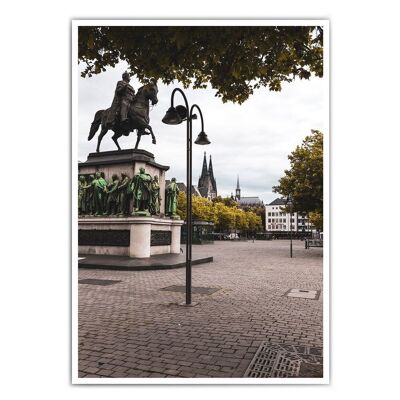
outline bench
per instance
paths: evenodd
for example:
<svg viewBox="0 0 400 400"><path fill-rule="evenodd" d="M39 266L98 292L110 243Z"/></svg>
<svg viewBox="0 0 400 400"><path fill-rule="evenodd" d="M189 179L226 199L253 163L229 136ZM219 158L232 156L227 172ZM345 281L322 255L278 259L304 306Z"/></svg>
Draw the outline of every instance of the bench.
<svg viewBox="0 0 400 400"><path fill-rule="evenodd" d="M305 239L305 249L309 249L311 247L323 247L323 240L321 239Z"/></svg>

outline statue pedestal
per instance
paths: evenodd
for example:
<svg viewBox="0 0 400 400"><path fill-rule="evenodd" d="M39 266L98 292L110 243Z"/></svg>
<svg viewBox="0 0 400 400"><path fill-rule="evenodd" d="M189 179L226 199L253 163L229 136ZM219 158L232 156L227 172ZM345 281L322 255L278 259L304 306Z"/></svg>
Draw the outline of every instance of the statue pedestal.
<svg viewBox="0 0 400 400"><path fill-rule="evenodd" d="M170 167L161 165L155 162L154 155L148 151L137 149L125 149L127 150L108 151L96 153L90 153L86 161L78 164L79 175L89 176L90 174L94 174L99 171L104 173L104 177L107 181L111 180L113 174L117 174L120 178L121 173L125 173L130 178L137 174L142 166L151 177L158 176L161 197L164 197L165 189L165 173ZM160 206L160 213L165 214L165 199L162 199Z"/></svg>
<svg viewBox="0 0 400 400"><path fill-rule="evenodd" d="M175 219L152 217L139 217L87 217L79 218L78 224L79 228L78 235L79 254L111 255L120 256L128 256L132 258L147 258L154 255L165 254L180 254L180 245L181 227L184 221Z"/></svg>

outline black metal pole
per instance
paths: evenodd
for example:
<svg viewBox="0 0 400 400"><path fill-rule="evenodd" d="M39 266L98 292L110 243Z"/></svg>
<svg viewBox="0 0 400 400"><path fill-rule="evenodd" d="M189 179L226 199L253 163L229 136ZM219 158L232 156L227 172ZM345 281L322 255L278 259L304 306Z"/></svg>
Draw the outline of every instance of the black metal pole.
<svg viewBox="0 0 400 400"><path fill-rule="evenodd" d="M290 255L291 259L293 257L292 248L292 210L290 210Z"/></svg>
<svg viewBox="0 0 400 400"><path fill-rule="evenodd" d="M187 124L187 214L186 223L187 227L186 260L186 304L189 305L191 304L191 271L192 249L192 127L190 115L188 115Z"/></svg>
<svg viewBox="0 0 400 400"><path fill-rule="evenodd" d="M171 97L171 110L174 106L174 96L176 92L180 92L184 100L187 112L186 118L187 126L187 158L186 156L187 167L186 174L187 178L186 187L187 185L186 196L186 305L191 305L192 277L192 269L191 271L192 263L192 120L197 119L197 115L193 113L194 109L197 109L201 118L201 134L205 135L204 132L204 122L202 113L200 108L195 104L191 105L190 111L187 99L183 91L179 88L175 88L172 92ZM200 142L195 142L199 144L207 144L211 143L207 140Z"/></svg>
<svg viewBox="0 0 400 400"><path fill-rule="evenodd" d="M186 175L187 179L186 186L187 184L186 203L186 305L191 305L191 270L192 248L192 184L191 186L192 178L192 150L191 117L189 113L189 107L187 99L183 91L179 88L175 88L172 92L171 97L171 107L173 107L173 102L175 93L180 92L184 100L187 111L187 155L186 159L187 165Z"/></svg>
<svg viewBox="0 0 400 400"><path fill-rule="evenodd" d="M188 163L187 198L187 228L188 226L187 234L189 246L187 248L187 253L188 255L186 269L186 304L191 305L192 280L192 236L193 232L192 223L192 147L193 143L192 136L192 120L196 118L196 115L194 114L194 110L197 109L200 115L201 121L201 131L204 132L204 123L203 116L201 110L197 104L193 104L188 112L188 137L187 141L188 151L187 155Z"/></svg>

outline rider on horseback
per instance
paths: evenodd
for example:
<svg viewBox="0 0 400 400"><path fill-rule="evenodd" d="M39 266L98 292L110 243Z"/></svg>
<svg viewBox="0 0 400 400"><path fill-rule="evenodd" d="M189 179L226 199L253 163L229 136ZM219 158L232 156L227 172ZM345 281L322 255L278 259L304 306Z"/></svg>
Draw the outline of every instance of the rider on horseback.
<svg viewBox="0 0 400 400"><path fill-rule="evenodd" d="M133 87L129 84L130 80L130 76L128 72L124 72L122 76L123 80L118 81L115 92L114 97L108 116L108 123L113 124L119 120L121 124L125 124L128 120L128 114L129 108L133 101L135 97L135 91Z"/></svg>
<svg viewBox="0 0 400 400"><path fill-rule="evenodd" d="M135 149L137 149L142 135L151 135L153 145L156 141L152 128L149 124L149 110L150 104L155 105L158 101L157 95L158 91L157 83L154 79L137 90L137 95L132 87L129 83L130 79L129 75L126 71L123 75L123 80L118 82L112 104L110 108L105 110L98 110L95 114L94 119L91 125L88 140L92 140L101 125L101 130L98 139L96 151L100 152L100 144L104 136L110 129L114 131L112 138L118 149L121 150L117 139L124 135L128 136L130 132L137 130L137 139Z"/></svg>

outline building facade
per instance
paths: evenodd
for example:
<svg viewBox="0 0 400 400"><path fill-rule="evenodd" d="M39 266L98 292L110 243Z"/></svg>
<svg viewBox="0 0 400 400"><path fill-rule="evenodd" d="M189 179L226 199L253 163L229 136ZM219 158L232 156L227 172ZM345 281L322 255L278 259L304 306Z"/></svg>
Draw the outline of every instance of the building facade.
<svg viewBox="0 0 400 400"><path fill-rule="evenodd" d="M266 226L266 231L274 232L275 231L288 231L292 230L294 232L312 232L314 228L310 223L307 213L301 213L293 212L291 216L285 210L286 203L282 198L277 198L272 202L265 206Z"/></svg>

